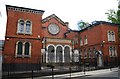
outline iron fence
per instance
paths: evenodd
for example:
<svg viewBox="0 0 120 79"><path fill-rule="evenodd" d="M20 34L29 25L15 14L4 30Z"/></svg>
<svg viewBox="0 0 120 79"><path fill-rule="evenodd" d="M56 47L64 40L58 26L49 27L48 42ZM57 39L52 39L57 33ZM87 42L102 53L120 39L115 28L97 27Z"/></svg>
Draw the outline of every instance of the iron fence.
<svg viewBox="0 0 120 79"><path fill-rule="evenodd" d="M22 78L31 77L31 78L40 76L51 75L54 77L55 74L59 74L70 73L70 74L76 72L84 72L84 75L86 71L95 70L95 69L104 68L108 68L117 67L118 65L118 58L116 57L111 58L106 56L105 58L104 56L104 66L100 67L96 64L98 64L97 58L84 58L80 57L78 62L74 62L74 60L73 60L69 62L66 62L62 63L64 62L55 63L51 62L53 63L45 63L41 62L41 58L37 57L39 56L34 56L30 58L29 57L27 58L16 58L12 56L7 56L8 58L8 60L6 59L3 60L2 68L3 70L3 74L2 78L4 79L13 78L11 79L16 78L14 79Z"/></svg>

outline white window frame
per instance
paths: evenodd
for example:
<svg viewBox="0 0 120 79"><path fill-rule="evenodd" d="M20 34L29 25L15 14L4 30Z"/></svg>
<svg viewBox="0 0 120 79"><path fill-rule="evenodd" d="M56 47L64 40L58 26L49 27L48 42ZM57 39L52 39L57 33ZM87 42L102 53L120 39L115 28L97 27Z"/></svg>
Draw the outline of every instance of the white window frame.
<svg viewBox="0 0 120 79"><path fill-rule="evenodd" d="M25 22L25 34L32 34L32 22L33 21L27 20ZM28 21L30 22L30 32L28 32L30 33L26 32L26 25Z"/></svg>
<svg viewBox="0 0 120 79"><path fill-rule="evenodd" d="M115 41L115 32L112 31L112 41Z"/></svg>
<svg viewBox="0 0 120 79"><path fill-rule="evenodd" d="M80 38L80 46L84 45L83 44L82 38Z"/></svg>
<svg viewBox="0 0 120 79"><path fill-rule="evenodd" d="M116 57L117 55L117 51L116 47L112 46L109 46L109 56L112 57ZM111 50L110 51L110 49L111 49Z"/></svg>
<svg viewBox="0 0 120 79"><path fill-rule="evenodd" d="M17 55L18 45L19 42L20 42L22 41L18 41L17 40L16 44L15 57L24 57L22 58L27 57L31 57L31 43L29 42L22 42L23 46L22 49L22 55ZM30 47L29 45L29 55L25 55L24 52L25 54L25 43L29 43Z"/></svg>
<svg viewBox="0 0 120 79"><path fill-rule="evenodd" d="M85 45L88 44L87 35L85 35L84 42Z"/></svg>
<svg viewBox="0 0 120 79"><path fill-rule="evenodd" d="M112 57L112 46L109 46L109 56Z"/></svg>
<svg viewBox="0 0 120 79"><path fill-rule="evenodd" d="M115 32L113 31L108 31L107 33L109 43L110 42L115 41Z"/></svg>
<svg viewBox="0 0 120 79"><path fill-rule="evenodd" d="M28 34L32 35L32 21L28 20L27 18L26 22L24 19L20 19L18 20L17 29L17 34ZM21 20L24 21L23 32L20 32L20 22ZM29 21L30 23L30 32L26 32L26 23Z"/></svg>
<svg viewBox="0 0 120 79"><path fill-rule="evenodd" d="M31 57L31 43L29 42L24 42L23 45L23 56L26 57ZM25 44L28 43L29 43L29 55L25 55Z"/></svg>
<svg viewBox="0 0 120 79"><path fill-rule="evenodd" d="M79 62L79 51L78 50L74 50L74 62Z"/></svg>
<svg viewBox="0 0 120 79"><path fill-rule="evenodd" d="M20 19L18 20L17 29L17 33L22 34L24 34L24 25L25 25L24 19ZM23 28L23 32L20 32L20 27L21 29L20 22L21 21L23 21L24 23Z"/></svg>

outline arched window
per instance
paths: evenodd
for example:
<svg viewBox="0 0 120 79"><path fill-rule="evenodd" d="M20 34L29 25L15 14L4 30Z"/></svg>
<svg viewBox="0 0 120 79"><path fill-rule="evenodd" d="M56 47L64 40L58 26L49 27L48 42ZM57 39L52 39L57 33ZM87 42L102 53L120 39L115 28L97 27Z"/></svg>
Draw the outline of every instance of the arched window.
<svg viewBox="0 0 120 79"><path fill-rule="evenodd" d="M56 61L58 62L62 62L63 60L62 51L63 51L61 46L58 46L56 49Z"/></svg>
<svg viewBox="0 0 120 79"><path fill-rule="evenodd" d="M17 55L22 55L23 50L22 52L23 43L22 42L18 42L18 43L17 47L18 45L17 50Z"/></svg>
<svg viewBox="0 0 120 79"><path fill-rule="evenodd" d="M70 49L67 45L64 49L64 61L66 62L70 62L71 60L70 53Z"/></svg>
<svg viewBox="0 0 120 79"><path fill-rule="evenodd" d="M18 23L18 28L17 33L24 33L24 20L19 20Z"/></svg>
<svg viewBox="0 0 120 79"><path fill-rule="evenodd" d="M115 32L111 31L108 31L108 41L115 41Z"/></svg>
<svg viewBox="0 0 120 79"><path fill-rule="evenodd" d="M31 23L30 21L26 21L26 29L25 30L27 34L30 34L31 32L31 26L32 28Z"/></svg>
<svg viewBox="0 0 120 79"><path fill-rule="evenodd" d="M86 36L85 34L84 43L85 45L88 44L87 34Z"/></svg>
<svg viewBox="0 0 120 79"><path fill-rule="evenodd" d="M84 45L83 44L82 38L80 36L80 46Z"/></svg>
<svg viewBox="0 0 120 79"><path fill-rule="evenodd" d="M112 41L115 41L115 33L113 31L111 37L112 35Z"/></svg>
<svg viewBox="0 0 120 79"><path fill-rule="evenodd" d="M55 62L55 48L53 46L49 46L48 49L48 62Z"/></svg>
<svg viewBox="0 0 120 79"><path fill-rule="evenodd" d="M25 20L18 20L18 22L17 33L18 33L22 34L20 33L25 34L31 34L32 32L32 22L28 20L24 21Z"/></svg>
<svg viewBox="0 0 120 79"><path fill-rule="evenodd" d="M74 52L74 62L79 62L79 52L80 51L76 50Z"/></svg>
<svg viewBox="0 0 120 79"><path fill-rule="evenodd" d="M24 48L24 55L30 55L30 43L26 42Z"/></svg>
<svg viewBox="0 0 120 79"><path fill-rule="evenodd" d="M16 44L16 51L15 56L18 57L28 57L29 56L30 58L31 52L31 43L27 42L22 42L18 41Z"/></svg>

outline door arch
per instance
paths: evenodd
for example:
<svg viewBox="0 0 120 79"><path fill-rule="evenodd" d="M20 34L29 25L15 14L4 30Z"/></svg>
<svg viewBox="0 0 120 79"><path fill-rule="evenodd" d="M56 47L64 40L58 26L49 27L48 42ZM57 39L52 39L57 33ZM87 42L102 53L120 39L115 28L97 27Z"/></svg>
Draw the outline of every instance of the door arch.
<svg viewBox="0 0 120 79"><path fill-rule="evenodd" d="M97 65L98 67L102 67L103 65L103 60L102 51L98 50L96 52L97 61Z"/></svg>

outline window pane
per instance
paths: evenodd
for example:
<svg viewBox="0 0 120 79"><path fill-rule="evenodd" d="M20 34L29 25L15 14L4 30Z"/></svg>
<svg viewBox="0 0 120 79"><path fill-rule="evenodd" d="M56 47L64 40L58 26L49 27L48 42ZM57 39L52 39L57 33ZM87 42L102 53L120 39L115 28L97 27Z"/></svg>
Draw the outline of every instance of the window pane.
<svg viewBox="0 0 120 79"><path fill-rule="evenodd" d="M30 33L31 32L31 28L30 30L31 26L31 22L29 21L27 21L26 24L26 33Z"/></svg>
<svg viewBox="0 0 120 79"><path fill-rule="evenodd" d="M22 46L23 46L22 42L19 42L18 44L17 55L22 55Z"/></svg>
<svg viewBox="0 0 120 79"><path fill-rule="evenodd" d="M20 20L18 28L18 30L20 33L24 32L24 21L22 20Z"/></svg>
<svg viewBox="0 0 120 79"><path fill-rule="evenodd" d="M111 41L111 32L109 30L108 35L108 41Z"/></svg>
<svg viewBox="0 0 120 79"><path fill-rule="evenodd" d="M55 50L53 46L49 46L48 49L48 62L55 62Z"/></svg>
<svg viewBox="0 0 120 79"><path fill-rule="evenodd" d="M29 43L25 43L25 55L29 55L30 45Z"/></svg>
<svg viewBox="0 0 120 79"><path fill-rule="evenodd" d="M71 61L70 54L70 48L69 47L65 47L64 52L64 61L66 62L70 62Z"/></svg>
<svg viewBox="0 0 120 79"><path fill-rule="evenodd" d="M62 62L63 60L62 52L62 48L63 47L59 46L56 48L56 61L58 62Z"/></svg>
<svg viewBox="0 0 120 79"><path fill-rule="evenodd" d="M79 52L80 51L76 50L74 52L74 62L79 62Z"/></svg>

